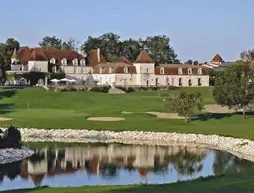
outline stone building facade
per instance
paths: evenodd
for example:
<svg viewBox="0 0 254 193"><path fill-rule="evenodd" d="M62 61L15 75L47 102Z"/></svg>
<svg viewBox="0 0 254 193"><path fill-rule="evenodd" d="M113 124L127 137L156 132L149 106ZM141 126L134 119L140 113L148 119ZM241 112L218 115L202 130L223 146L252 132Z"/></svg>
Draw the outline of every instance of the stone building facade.
<svg viewBox="0 0 254 193"><path fill-rule="evenodd" d="M69 50L58 50L55 48L37 48L31 49L27 47L22 47L19 51L14 50L12 58L11 72L17 72L21 73L30 72L64 72L67 78L75 79L86 83L91 84L95 82L99 85L124 86L175 86L179 87L181 86L194 87L209 86L209 76L207 72L208 68L206 66L198 65L174 64L157 64L152 60L147 51L141 51L138 57L134 62L130 62L127 58L121 57L112 63L107 62L100 52L100 49L93 49L88 56L87 61L82 54Z"/></svg>

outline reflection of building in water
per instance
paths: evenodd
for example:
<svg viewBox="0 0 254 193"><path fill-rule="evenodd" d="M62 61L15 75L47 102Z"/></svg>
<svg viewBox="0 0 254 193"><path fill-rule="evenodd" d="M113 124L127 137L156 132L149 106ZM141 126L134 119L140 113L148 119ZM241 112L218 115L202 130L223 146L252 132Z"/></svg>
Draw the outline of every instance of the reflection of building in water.
<svg viewBox="0 0 254 193"><path fill-rule="evenodd" d="M22 165L21 177L26 179L30 176L35 185L40 185L45 175L52 176L63 174L73 173L81 169L87 169L88 172L100 175L102 170L110 164L119 167L129 167L136 168L141 177L145 177L149 171L156 167L169 163L169 156L178 155L179 153L184 154L188 151L188 153L192 153L198 156L203 156L206 154L207 150L174 146L165 147L155 146L145 146L123 145L111 144L106 146L90 146L88 145L84 147L67 147L63 150L54 149L54 150L46 148L38 151L36 155L28 160L23 162Z"/></svg>

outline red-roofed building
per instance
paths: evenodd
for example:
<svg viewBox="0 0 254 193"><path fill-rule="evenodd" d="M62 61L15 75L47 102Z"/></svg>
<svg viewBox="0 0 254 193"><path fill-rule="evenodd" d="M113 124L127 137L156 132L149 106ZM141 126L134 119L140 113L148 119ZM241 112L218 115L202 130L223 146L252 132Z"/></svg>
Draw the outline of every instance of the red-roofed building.
<svg viewBox="0 0 254 193"><path fill-rule="evenodd" d="M119 57L114 63L108 63L103 56L99 48L92 50L89 54L86 61L84 56L75 51L69 50L59 50L53 47L45 48L37 48L31 49L27 47L21 47L19 51L14 50L12 58L11 70L17 72L56 72L60 71L65 73L67 78L85 81L87 84L91 84L95 82L99 85L124 86L184 86L209 86L209 77L206 72L207 66L184 65L176 64L163 64L155 66L155 63L149 54L146 50L142 50L137 58L133 63L124 57ZM219 63L224 62L220 55L218 54L213 58L213 62Z"/></svg>

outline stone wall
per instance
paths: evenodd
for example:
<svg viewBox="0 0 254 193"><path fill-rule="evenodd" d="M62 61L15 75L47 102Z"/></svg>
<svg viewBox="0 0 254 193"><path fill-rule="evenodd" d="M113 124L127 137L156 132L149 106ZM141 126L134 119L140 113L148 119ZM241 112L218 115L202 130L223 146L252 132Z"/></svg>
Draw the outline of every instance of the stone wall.
<svg viewBox="0 0 254 193"><path fill-rule="evenodd" d="M254 142L249 140L243 139L239 139L230 137L226 137L215 135L189 134L158 132L129 131L118 132L108 131L83 130L63 129L54 130L40 129L29 129L25 128L21 130L23 141L47 141L70 142L93 142L116 143L132 144L147 145L171 145L175 143L191 144L198 147L199 146L204 145L213 149L218 149L227 151L232 153L236 155L249 160L254 161Z"/></svg>

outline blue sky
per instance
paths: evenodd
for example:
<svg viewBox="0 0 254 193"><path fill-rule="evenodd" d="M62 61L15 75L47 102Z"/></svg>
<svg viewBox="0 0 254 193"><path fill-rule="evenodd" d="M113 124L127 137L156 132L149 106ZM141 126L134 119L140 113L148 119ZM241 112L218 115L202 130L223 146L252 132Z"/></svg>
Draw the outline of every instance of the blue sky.
<svg viewBox="0 0 254 193"><path fill-rule="evenodd" d="M254 14L253 10L254 4L254 0L124 0L62 0L45 0L41 1L33 0L1 0L0 25L0 42L4 41L9 37L14 37L19 40L22 45L37 46L39 41L45 36L57 36L64 39L71 37L75 38L81 42L84 42L88 36L98 36L105 32L112 32L117 33L123 38L142 38L153 35L165 34L171 38L171 43L182 62L190 59L202 61L210 60L218 51L226 61L232 61L238 59L240 52L247 49L254 48Z"/></svg>

